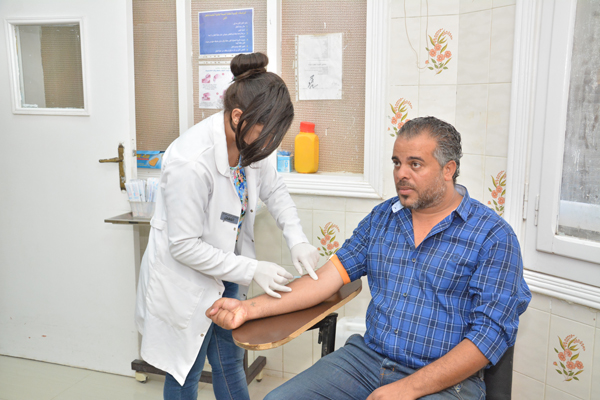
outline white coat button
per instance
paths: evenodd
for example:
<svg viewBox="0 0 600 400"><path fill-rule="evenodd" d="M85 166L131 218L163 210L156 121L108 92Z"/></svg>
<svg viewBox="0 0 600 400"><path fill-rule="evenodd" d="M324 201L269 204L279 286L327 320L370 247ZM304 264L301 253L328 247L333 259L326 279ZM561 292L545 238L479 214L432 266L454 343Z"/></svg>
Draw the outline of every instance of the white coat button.
<svg viewBox="0 0 600 400"><path fill-rule="evenodd" d="M221 292L218 292L218 295L221 295Z"/></svg>
<svg viewBox="0 0 600 400"><path fill-rule="evenodd" d="M204 337L204 334L199 335L202 337Z"/></svg>
<svg viewBox="0 0 600 400"><path fill-rule="evenodd" d="M236 229L238 228L233 228L234 231L238 230Z"/></svg>
<svg viewBox="0 0 600 400"><path fill-rule="evenodd" d="M250 212L253 212L253 209L251 209Z"/></svg>

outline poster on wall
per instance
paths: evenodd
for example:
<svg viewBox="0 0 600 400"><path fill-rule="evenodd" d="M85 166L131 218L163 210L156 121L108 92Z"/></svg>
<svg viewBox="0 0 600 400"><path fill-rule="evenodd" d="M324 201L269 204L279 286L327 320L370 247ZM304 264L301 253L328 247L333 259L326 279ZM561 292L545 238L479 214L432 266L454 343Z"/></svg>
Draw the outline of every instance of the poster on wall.
<svg viewBox="0 0 600 400"><path fill-rule="evenodd" d="M224 10L205 12L199 12L199 52L200 58L233 56L242 53L250 53L254 52L254 41L253 8L245 9Z"/></svg>
<svg viewBox="0 0 600 400"><path fill-rule="evenodd" d="M299 96L299 100L333 100L342 99L342 57L343 33L333 33L335 34L315 35L300 35L297 37L298 43L297 66L298 64L297 79Z"/></svg>
<svg viewBox="0 0 600 400"><path fill-rule="evenodd" d="M232 82L233 76L229 64L223 64L219 65L199 65L199 99L198 103L200 108L207 109L219 109L223 108L223 97L226 90Z"/></svg>

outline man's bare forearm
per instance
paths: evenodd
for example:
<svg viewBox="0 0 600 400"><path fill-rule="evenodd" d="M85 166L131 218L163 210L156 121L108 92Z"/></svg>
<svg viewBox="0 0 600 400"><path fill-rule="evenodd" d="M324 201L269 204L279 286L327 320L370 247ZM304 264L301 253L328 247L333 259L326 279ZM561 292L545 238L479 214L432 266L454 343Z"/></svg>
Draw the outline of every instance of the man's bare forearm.
<svg viewBox="0 0 600 400"><path fill-rule="evenodd" d="M367 400L386 398L386 394L391 393L401 393L400 399L417 399L426 395L439 392L468 378L487 365L489 361L477 347L469 339L465 339L444 356L432 363L420 369L413 374L391 384L381 387L374 392Z"/></svg>
<svg viewBox="0 0 600 400"><path fill-rule="evenodd" d="M307 275L292 282L288 286L293 290L290 292L280 292L281 299L274 298L265 294L242 302L247 312L248 320L287 313L311 307L322 302L331 296L342 287L343 281L333 263L329 261L322 267L317 272L319 279L315 281Z"/></svg>

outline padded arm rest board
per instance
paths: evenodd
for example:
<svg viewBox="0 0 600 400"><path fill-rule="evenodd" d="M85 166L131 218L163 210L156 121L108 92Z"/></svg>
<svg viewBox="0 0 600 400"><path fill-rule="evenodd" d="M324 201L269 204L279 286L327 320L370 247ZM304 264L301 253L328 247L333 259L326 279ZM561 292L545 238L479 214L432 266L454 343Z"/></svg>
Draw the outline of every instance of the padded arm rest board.
<svg viewBox="0 0 600 400"><path fill-rule="evenodd" d="M232 332L234 341L238 346L248 350L264 350L278 347L292 340L319 322L333 311L337 310L359 294L362 289L362 281L360 279L345 285L335 294L323 302L310 308L285 314L249 321Z"/></svg>

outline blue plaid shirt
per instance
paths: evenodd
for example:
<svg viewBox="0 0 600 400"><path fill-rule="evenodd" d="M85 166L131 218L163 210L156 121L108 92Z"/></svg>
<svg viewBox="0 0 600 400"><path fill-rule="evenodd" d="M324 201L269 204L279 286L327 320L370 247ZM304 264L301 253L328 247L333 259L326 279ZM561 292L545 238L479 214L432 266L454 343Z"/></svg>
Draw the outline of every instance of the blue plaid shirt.
<svg viewBox="0 0 600 400"><path fill-rule="evenodd" d="M526 309L532 295L524 279L520 247L512 228L493 211L470 197L464 186L456 185L463 198L458 208L434 227L419 246L415 248L411 211L402 207L397 197L378 205L359 225L336 254L352 281L367 275L372 297L367 312L365 341L368 347L396 362L414 369L420 368L442 357L465 338L473 342L492 364L496 364L506 349L514 344L520 316Z"/></svg>

